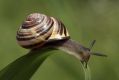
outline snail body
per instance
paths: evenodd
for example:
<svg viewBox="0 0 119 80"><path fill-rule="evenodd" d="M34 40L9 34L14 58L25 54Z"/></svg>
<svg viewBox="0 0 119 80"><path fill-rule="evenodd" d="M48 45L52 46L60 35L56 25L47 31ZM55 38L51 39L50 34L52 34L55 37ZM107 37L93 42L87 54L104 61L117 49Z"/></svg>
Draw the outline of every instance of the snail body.
<svg viewBox="0 0 119 80"><path fill-rule="evenodd" d="M17 40L19 44L20 45L25 48L30 48L28 49L40 47L46 43L58 40L69 39L70 37L68 32L66 28L62 22L52 17L49 17L43 14L36 13L30 14L23 23L22 26L21 25L17 32Z"/></svg>

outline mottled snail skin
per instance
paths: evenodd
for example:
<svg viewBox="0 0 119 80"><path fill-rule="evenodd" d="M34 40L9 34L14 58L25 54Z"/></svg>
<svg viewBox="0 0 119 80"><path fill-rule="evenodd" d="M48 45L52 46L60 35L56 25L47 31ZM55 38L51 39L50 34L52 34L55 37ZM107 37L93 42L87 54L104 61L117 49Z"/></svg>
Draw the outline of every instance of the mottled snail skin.
<svg viewBox="0 0 119 80"><path fill-rule="evenodd" d="M53 40L58 40L69 39L69 35L67 30L62 22L52 17L49 17L43 14L35 13L31 14L30 14L23 23L22 26L20 26L19 30L17 32L17 40L18 42L22 47L31 49L32 48L36 48L41 46L48 42L55 41Z"/></svg>
<svg viewBox="0 0 119 80"><path fill-rule="evenodd" d="M71 39L70 38L69 34L66 28L62 22L52 17L49 17L43 14L37 13L32 13L34 14L30 14L23 23L20 27L17 32L17 36L16 37L19 44L21 46L28 49L32 49L30 50L32 51L42 48L53 48L61 50L67 53L76 57L77 58L83 63L85 62L86 64L86 66L91 54L101 56L106 56L106 55L98 53L94 53L90 52L90 49L83 46L79 43Z"/></svg>

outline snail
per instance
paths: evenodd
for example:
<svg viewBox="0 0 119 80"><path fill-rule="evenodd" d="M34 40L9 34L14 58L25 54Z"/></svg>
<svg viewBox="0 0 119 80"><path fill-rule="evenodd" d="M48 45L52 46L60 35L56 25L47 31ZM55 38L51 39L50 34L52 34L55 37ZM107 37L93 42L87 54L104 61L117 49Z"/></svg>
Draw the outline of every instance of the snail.
<svg viewBox="0 0 119 80"><path fill-rule="evenodd" d="M71 39L69 35L68 31L64 24L59 20L53 17L50 17L44 14L37 13L33 13L33 14L28 15L26 19L20 27L17 32L17 36L16 37L18 44L24 48L33 50L35 49L39 49L45 47L54 48L64 51L69 54L75 56L77 58L83 63L84 63L85 61L86 65L89 59L91 54L101 56L106 56L105 54L97 53L90 52L90 50L94 44L95 43L95 39L92 43L91 46L91 48L87 48L82 45L79 43Z"/></svg>

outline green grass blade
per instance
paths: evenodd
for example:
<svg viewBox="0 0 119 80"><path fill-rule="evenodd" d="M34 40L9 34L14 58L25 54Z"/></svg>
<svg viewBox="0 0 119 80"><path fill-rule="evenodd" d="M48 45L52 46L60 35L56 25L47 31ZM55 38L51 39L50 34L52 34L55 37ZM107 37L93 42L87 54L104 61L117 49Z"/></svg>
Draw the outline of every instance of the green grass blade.
<svg viewBox="0 0 119 80"><path fill-rule="evenodd" d="M30 53L19 58L7 66L2 70L0 72L0 80L29 80L38 68L39 66L40 68L40 66L43 62L50 54L48 52L52 50L47 49L49 50L43 49L43 50L38 50L40 51L37 50L35 51L31 51Z"/></svg>

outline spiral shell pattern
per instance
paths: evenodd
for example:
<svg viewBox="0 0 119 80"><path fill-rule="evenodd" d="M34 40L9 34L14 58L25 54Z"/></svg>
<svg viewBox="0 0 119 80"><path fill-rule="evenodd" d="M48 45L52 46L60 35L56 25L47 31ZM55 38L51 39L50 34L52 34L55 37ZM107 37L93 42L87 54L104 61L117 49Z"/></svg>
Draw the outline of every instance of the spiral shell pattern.
<svg viewBox="0 0 119 80"><path fill-rule="evenodd" d="M43 14L37 13L32 13L34 14L30 14L23 23L22 26L21 25L17 32L17 36L16 37L19 44L20 45L25 48L32 49L30 48L35 48L43 46L44 44L49 42L58 40L69 39L69 35L67 30L63 23L60 21L52 17L49 17Z"/></svg>

